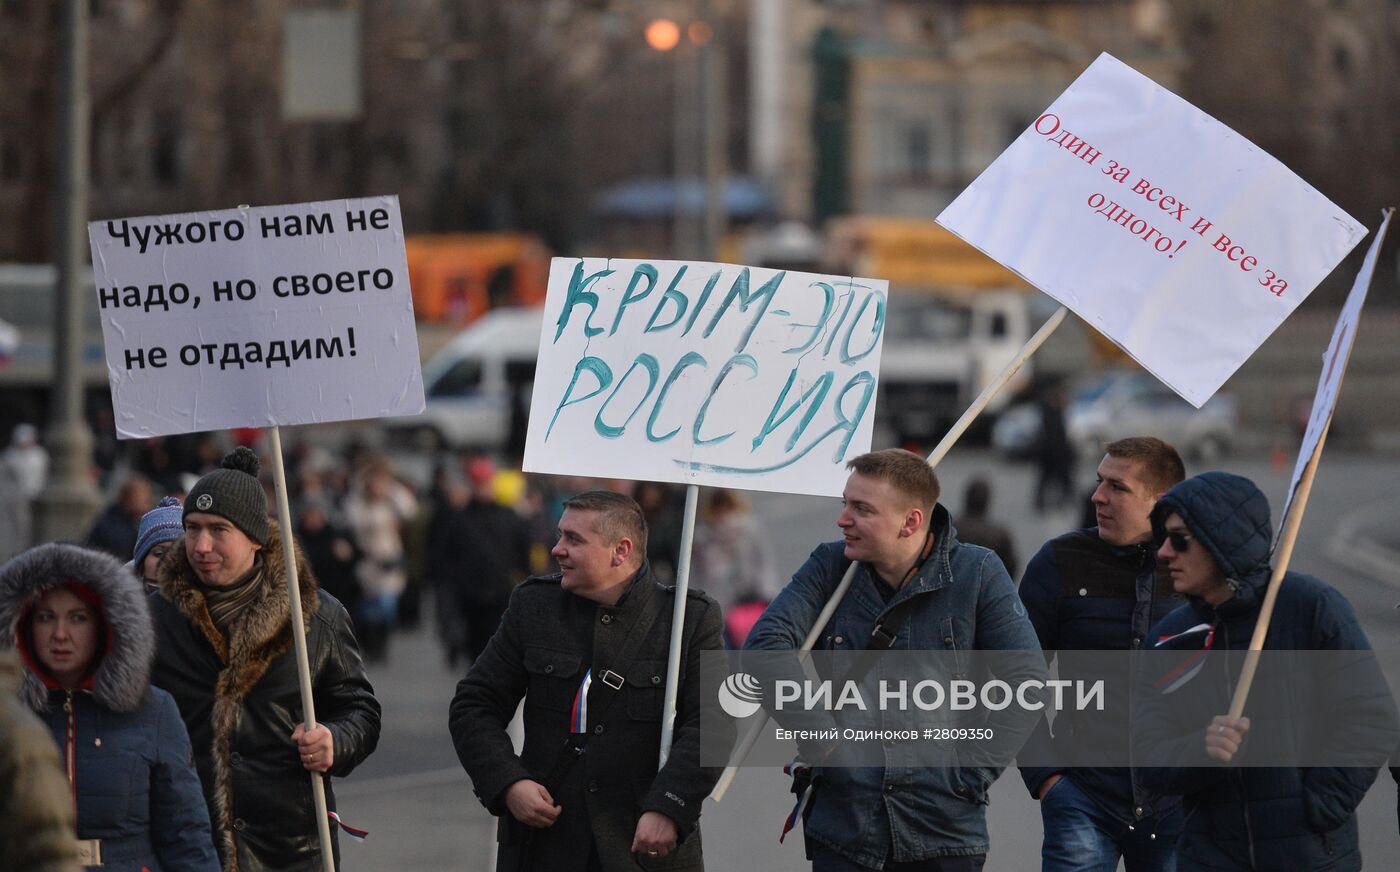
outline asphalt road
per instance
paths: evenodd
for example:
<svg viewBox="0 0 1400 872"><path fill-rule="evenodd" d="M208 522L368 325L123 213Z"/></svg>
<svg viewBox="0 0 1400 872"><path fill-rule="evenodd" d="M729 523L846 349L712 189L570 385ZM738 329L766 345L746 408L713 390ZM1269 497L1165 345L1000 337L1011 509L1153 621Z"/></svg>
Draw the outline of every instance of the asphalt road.
<svg viewBox="0 0 1400 872"><path fill-rule="evenodd" d="M336 787L344 820L372 831L367 842L343 845L346 870L487 870L492 868L494 823L476 800L456 760L446 730L446 710L458 676L448 672L430 635L422 631L396 639L390 663L370 670L385 711L385 728L378 752L358 771ZM1293 559L1293 568L1315 574L1337 587L1352 601L1376 649L1400 650L1400 571L1400 512L1396 512L1400 465L1387 459L1327 455L1319 472ZM702 819L708 868L722 872L805 870L801 840L796 832L781 846L776 839L791 803L784 776L776 769L744 769L722 804L707 802ZM992 514L1012 529L1022 563L1047 539L1071 527L1077 515L1068 510L1039 517L1030 510L1034 472L985 453L956 451L939 469L947 504L957 518L966 481L983 474L993 486ZM993 785L989 817L992 846L986 869L1018 871L1039 869L1040 812L1013 771ZM836 538L835 519L840 506L836 499L753 494L756 510L774 544L780 566L794 570L818 542ZM1397 833L1396 784L1383 772L1360 808L1363 855L1368 869L1400 869L1400 837ZM1252 477L1279 510L1293 458L1276 470L1264 459L1231 458L1218 466ZM1076 474L1087 491L1094 469L1086 464Z"/></svg>

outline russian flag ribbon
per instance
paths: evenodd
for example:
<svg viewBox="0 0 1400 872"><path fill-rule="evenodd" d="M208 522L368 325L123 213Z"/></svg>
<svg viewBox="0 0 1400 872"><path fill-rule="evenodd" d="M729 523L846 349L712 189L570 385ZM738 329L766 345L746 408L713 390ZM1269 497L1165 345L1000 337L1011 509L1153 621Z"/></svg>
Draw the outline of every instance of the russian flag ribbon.
<svg viewBox="0 0 1400 872"><path fill-rule="evenodd" d="M587 719L588 693L591 686L591 668L588 668L576 694L571 711L571 732L575 734L582 734L587 732Z"/></svg>
<svg viewBox="0 0 1400 872"><path fill-rule="evenodd" d="M368 831L351 826L342 821L336 812L332 810L327 813L330 820L349 836L358 841L365 841L368 835Z"/></svg>
<svg viewBox="0 0 1400 872"><path fill-rule="evenodd" d="M1215 626L1203 623L1177 634L1159 638L1158 646L1205 630L1206 634L1201 650L1192 653L1176 666L1155 681L1154 686L1160 693L1169 694L1179 689L1195 677L1204 665L1208 652L1212 648L1215 630Z"/></svg>
<svg viewBox="0 0 1400 872"><path fill-rule="evenodd" d="M810 801L815 785L809 783L800 796L792 811L785 820L779 840L780 844L784 841L785 837L797 824ZM784 773L791 776L810 768L799 760L795 760L784 766Z"/></svg>

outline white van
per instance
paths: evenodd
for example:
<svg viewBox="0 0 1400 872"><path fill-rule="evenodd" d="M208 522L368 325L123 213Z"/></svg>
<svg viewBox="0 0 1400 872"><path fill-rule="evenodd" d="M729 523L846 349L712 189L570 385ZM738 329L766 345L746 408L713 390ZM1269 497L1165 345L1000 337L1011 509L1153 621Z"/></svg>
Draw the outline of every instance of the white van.
<svg viewBox="0 0 1400 872"><path fill-rule="evenodd" d="M455 337L424 365L423 374L427 407L422 415L386 419L384 423L391 441L424 449L446 448L497 451L509 449L515 427L520 449L523 443L543 318L543 308L504 308L491 310Z"/></svg>

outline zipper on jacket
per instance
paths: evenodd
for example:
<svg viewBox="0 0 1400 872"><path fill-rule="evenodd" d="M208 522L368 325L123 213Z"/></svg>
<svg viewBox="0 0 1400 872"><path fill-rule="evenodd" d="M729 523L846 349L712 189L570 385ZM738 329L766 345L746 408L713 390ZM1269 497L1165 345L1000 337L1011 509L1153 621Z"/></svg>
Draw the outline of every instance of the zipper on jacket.
<svg viewBox="0 0 1400 872"><path fill-rule="evenodd" d="M72 797L75 822L77 818L78 809L76 785L76 718L73 694L71 690L65 690L65 696L64 711L66 715L65 748L65 769L70 785L70 790Z"/></svg>
<svg viewBox="0 0 1400 872"><path fill-rule="evenodd" d="M1257 862L1250 811L1248 790L1243 773L1237 769L1231 773L1238 786L1238 791L1242 801L1242 812L1245 828L1249 865L1252 872L1257 872ZM1231 670L1228 620L1220 615L1218 608L1212 608L1222 635L1223 652L1225 657L1226 695L1228 699L1233 699L1233 688L1229 686ZM1236 590L1232 583L1231 589Z"/></svg>

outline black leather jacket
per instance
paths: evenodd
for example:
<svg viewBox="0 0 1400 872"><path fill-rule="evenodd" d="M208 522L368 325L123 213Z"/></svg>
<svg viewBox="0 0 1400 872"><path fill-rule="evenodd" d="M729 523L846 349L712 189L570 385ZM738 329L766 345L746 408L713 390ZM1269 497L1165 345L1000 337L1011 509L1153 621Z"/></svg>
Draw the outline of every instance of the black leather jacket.
<svg viewBox="0 0 1400 872"><path fill-rule="evenodd" d="M159 570L160 591L151 596L159 649L151 682L173 694L188 728L215 835L226 872L259 872L263 870L320 870L320 850L310 777L302 765L291 733L303 718L295 656L288 627L288 607L280 544L275 533L263 552L265 594L234 619L226 639L212 624L181 547L176 547ZM334 736L334 762L328 776L347 776L378 744L381 711L365 673L347 611L333 596L316 590L314 579L298 551L298 565L316 717ZM324 778L329 809L336 808L329 777Z"/></svg>

